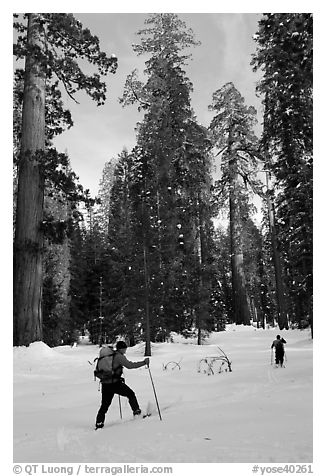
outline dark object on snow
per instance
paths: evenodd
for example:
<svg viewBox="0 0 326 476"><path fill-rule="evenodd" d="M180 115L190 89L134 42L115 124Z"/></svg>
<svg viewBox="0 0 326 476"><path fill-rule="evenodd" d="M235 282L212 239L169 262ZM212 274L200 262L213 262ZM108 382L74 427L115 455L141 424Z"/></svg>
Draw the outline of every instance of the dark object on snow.
<svg viewBox="0 0 326 476"><path fill-rule="evenodd" d="M278 367L278 365L283 366L285 350L284 349L284 344L286 344L286 340L279 335L277 335L271 346L271 349L275 348L275 363Z"/></svg>
<svg viewBox="0 0 326 476"><path fill-rule="evenodd" d="M198 367L198 373L202 372L208 375L213 375L217 372L218 373L222 373L224 367L224 371L226 372L228 371L232 373L231 362L223 350L219 346L218 349L221 355L216 356L206 357L200 360ZM215 368L215 372L214 371Z"/></svg>

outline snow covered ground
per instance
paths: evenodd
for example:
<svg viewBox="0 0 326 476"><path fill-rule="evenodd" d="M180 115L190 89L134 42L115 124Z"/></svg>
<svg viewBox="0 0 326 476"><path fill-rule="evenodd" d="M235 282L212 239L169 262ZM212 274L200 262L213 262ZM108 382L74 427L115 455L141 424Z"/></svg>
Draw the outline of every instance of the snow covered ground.
<svg viewBox="0 0 326 476"><path fill-rule="evenodd" d="M93 366L89 365L98 354L98 347L92 345L66 346L50 348L41 342L14 349L14 422L13 429L14 443L13 462L64 463L75 462L118 463L260 463L311 463L313 459L313 389L312 385L313 353L310 331L288 330L280 333L286 340L286 368L275 368L271 363L271 344L279 329L258 330L252 327L230 326L226 332L212 334L204 346L196 346L192 341L176 338L174 343L152 344L151 371L162 414L162 422L156 412L149 418L134 421L127 400L122 398L122 421L119 413L118 396L115 397L107 415L106 425L102 430L94 431L94 421L100 402L100 393L93 379ZM126 383L134 389L143 411L149 403L155 409L155 400L148 370L143 367L135 370L125 370ZM198 363L204 357L218 355L217 345L221 347L232 361L232 371L209 375L198 372ZM135 361L143 359L144 344L127 350L127 358ZM169 361L179 362L181 369L168 367L166 371L162 369Z"/></svg>

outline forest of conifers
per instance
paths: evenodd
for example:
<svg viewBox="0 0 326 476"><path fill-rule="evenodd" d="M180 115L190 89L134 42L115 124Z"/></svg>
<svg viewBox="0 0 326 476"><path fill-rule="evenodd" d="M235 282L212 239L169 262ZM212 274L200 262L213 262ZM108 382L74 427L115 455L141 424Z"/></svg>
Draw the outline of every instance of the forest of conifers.
<svg viewBox="0 0 326 476"><path fill-rule="evenodd" d="M121 144L121 154L104 164L98 197L91 197L78 182L67 155L56 151L52 140L74 124L62 98L63 89L71 98L82 89L100 106L106 99L106 82L119 66L119 58L101 51L98 39L71 14L33 14L15 15L16 41L14 47L16 58L25 60L24 68L14 70L14 345L27 345L40 339L51 346L74 342L80 334L88 332L93 343L113 342L119 336L132 345L143 340L150 355L150 342L169 340L172 332L196 337L199 345L210 331L222 331L227 323L263 326L276 324L281 328L312 326L312 17L309 13L263 14L257 26L256 51L252 59L252 70L262 72L256 88L263 105L262 134L255 135L256 112L231 82L218 86L207 106L213 113L213 121L205 126L197 122L191 103L192 82L184 73L187 60L197 42L192 31L174 13L149 14L138 36L139 42L133 46L135 54L147 57L141 81L134 69L126 79L120 107L135 104L144 115L136 130L134 149L128 151ZM79 67L81 58L98 68L96 74L88 75ZM257 224L253 202L255 195L262 203L261 224ZM213 172L217 162L221 168L217 179Z"/></svg>

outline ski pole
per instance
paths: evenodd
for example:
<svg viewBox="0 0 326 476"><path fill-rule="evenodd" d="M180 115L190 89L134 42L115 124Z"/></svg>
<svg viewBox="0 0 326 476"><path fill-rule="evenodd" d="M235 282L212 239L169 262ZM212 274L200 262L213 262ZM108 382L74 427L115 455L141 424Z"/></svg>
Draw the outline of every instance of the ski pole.
<svg viewBox="0 0 326 476"><path fill-rule="evenodd" d="M271 349L271 364L272 366L273 356L273 349Z"/></svg>
<svg viewBox="0 0 326 476"><path fill-rule="evenodd" d="M119 403L120 417L122 420L122 413L121 404L121 400L120 395L118 395Z"/></svg>
<svg viewBox="0 0 326 476"><path fill-rule="evenodd" d="M149 366L147 366L149 373L153 389L155 398L158 411L160 419L161 421L162 419L161 414L158 401L155 388L152 377L151 372Z"/></svg>

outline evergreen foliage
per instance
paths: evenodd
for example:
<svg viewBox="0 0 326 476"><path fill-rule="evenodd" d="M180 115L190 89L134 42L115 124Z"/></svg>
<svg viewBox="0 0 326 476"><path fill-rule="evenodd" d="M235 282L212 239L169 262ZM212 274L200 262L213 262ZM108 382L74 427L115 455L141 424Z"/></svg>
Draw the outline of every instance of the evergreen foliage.
<svg viewBox="0 0 326 476"><path fill-rule="evenodd" d="M280 14L265 14L259 25L259 29L255 37L257 44L257 51L253 60L255 70L262 67L263 77L258 86L258 92L262 94L264 107L264 127L261 146L267 169L271 169L274 177L276 222L279 244L283 257L284 268L288 297L288 313L292 321L302 322L307 320L312 321L312 226L313 222L312 209L312 96L313 22L312 15L307 13L282 13Z"/></svg>
<svg viewBox="0 0 326 476"><path fill-rule="evenodd" d="M150 27L139 31L140 43L133 46L137 54L149 54L150 58L146 62L147 82L141 87L139 81L135 88L127 80L124 98L142 98L139 104L145 111L144 119L138 128L136 161L138 165L138 174L133 184L133 191L137 221L136 240L142 244L148 275L149 298L151 337L160 336L164 338L172 331L189 333L197 329L200 344L200 330L210 326L206 308L209 295L208 270L209 252L206 243L212 230L209 224L211 217L207 193L211 181L210 170L209 142L206 130L195 122L190 105L190 94L192 86L183 69L189 55L181 54L184 48L197 44L191 31L173 14L157 14L149 16L145 23ZM137 86L138 95L134 94Z"/></svg>
<svg viewBox="0 0 326 476"><path fill-rule="evenodd" d="M22 299L15 304L14 344L24 345L41 338L49 345L74 343L80 333L89 332L91 342L102 345L123 337L132 345L145 340L145 354L151 355L151 342L169 340L173 332L196 338L201 345L210 331L223 331L227 323L263 326L278 323L281 329L294 322L301 326L312 319L312 18L310 14L264 14L255 37L258 48L253 60L254 70L263 69L263 76L256 90L264 97L264 127L261 141L255 135L256 113L230 81L214 92L210 108L214 116L208 128L197 122L191 107L192 84L186 73L189 49L199 44L192 31L174 13L149 14L133 48L135 53L146 57L142 82L135 68L127 77L120 103L124 106L136 105L143 116L136 129L136 143L130 152L125 149L105 163L97 199L92 199L79 183L66 154L59 154L52 145L54 137L73 125L72 117L62 101L61 86L76 103L82 89L100 106L106 99L106 74L116 72L117 60L101 51L98 38L70 14L27 14L13 24L19 33L14 49L15 57L28 59L26 71L16 69L14 80L14 193L26 187L14 210L16 238L15 242L16 298L20 289L29 289L26 279L33 281L33 271L19 273L24 263L34 259L38 275L34 281L37 315L30 320L21 320ZM33 112L32 124L38 136L38 143L29 142L24 111L34 82L44 99ZM37 210L32 236L22 236L22 219L28 207ZM251 202L254 193L263 197L263 223L259 229L253 218L255 210ZM274 188L264 193L256 172L262 161ZM217 215L228 209L229 228L217 226ZM221 163L221 177L214 184L212 174L214 160ZM38 201L31 205L25 192L29 189L39 191ZM87 75L80 66L85 59L98 71ZM32 166L34 181L25 183L24 173ZM286 285L280 291L280 278Z"/></svg>

